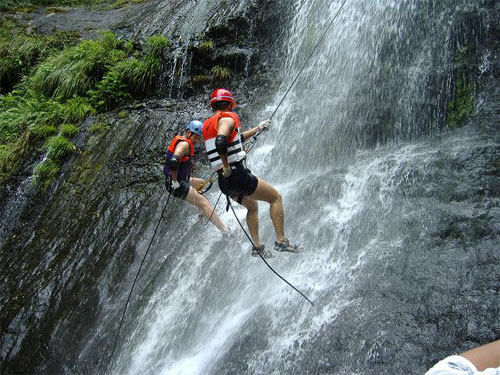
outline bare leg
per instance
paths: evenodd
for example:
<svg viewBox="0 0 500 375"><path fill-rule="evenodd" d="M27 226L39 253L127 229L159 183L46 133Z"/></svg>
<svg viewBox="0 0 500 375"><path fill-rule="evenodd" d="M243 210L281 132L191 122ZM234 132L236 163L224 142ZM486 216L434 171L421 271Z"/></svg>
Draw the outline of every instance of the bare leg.
<svg viewBox="0 0 500 375"><path fill-rule="evenodd" d="M246 220L249 231L255 246L258 247L262 245L260 241L259 232L258 209L258 202L253 199L249 197L245 196L242 201L242 205L247 208L247 213Z"/></svg>
<svg viewBox="0 0 500 375"><path fill-rule="evenodd" d="M270 203L270 214L276 234L277 240L281 242L285 240L284 227L284 213L281 195L276 189L266 182L260 178L258 178L258 184L257 188L253 194L248 197L255 200L264 201Z"/></svg>
<svg viewBox="0 0 500 375"><path fill-rule="evenodd" d="M470 361L476 366L479 371L483 371L487 368L495 368L500 367L500 340L498 340L488 344L472 349L461 354L464 357Z"/></svg>
<svg viewBox="0 0 500 375"><path fill-rule="evenodd" d="M222 232L226 232L228 229L221 221L214 209L209 202L204 196L200 194L191 186L188 194L185 199L188 202L194 205L199 208L203 212L204 216L208 219Z"/></svg>

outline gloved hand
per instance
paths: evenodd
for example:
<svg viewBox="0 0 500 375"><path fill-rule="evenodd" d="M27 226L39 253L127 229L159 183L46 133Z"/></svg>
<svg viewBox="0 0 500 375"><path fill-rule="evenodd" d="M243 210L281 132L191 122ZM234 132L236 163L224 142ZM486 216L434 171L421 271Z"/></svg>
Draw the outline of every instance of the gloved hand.
<svg viewBox="0 0 500 375"><path fill-rule="evenodd" d="M271 125L271 119L267 119L259 123L258 126L259 127L261 131L268 131Z"/></svg>
<svg viewBox="0 0 500 375"><path fill-rule="evenodd" d="M222 171L222 175L226 178L230 177L232 173L232 171L231 167L223 167Z"/></svg>
<svg viewBox="0 0 500 375"><path fill-rule="evenodd" d="M172 185L173 190L175 190L179 188L180 187L180 183L177 181L172 180L171 187Z"/></svg>

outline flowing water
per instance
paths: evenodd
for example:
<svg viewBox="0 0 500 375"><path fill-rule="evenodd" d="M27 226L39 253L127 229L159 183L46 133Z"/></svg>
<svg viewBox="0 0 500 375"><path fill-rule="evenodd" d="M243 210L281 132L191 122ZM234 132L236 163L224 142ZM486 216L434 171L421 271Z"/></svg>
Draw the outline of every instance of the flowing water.
<svg viewBox="0 0 500 375"><path fill-rule="evenodd" d="M491 257L493 244L467 234L478 216L498 220L498 198L494 183L486 182L481 171L491 169L499 159L498 138L467 127L445 131L443 97L450 93L454 45L472 42L457 32L460 16L478 13L479 25L489 22L479 10L487 2L362 0L305 0L294 5L300 12L295 15L286 38L283 66L277 79L279 88L267 106L242 119L246 125L271 115L300 69L305 68L277 111L270 131L262 135L248 159L250 169L276 187L283 196L287 237L304 246L303 254L277 254L268 264L315 302L312 306L278 278L257 258L250 257L250 246L242 233L234 243L227 244L212 226L201 226L192 208L177 202L170 203L184 220L161 230L154 243L155 255L145 266L125 321L111 373L181 375L212 374L367 374L376 368L378 373L422 373L434 357L432 345L440 340L441 326L432 326L433 299L438 299L439 291L457 291L455 285L474 284L473 252L480 248ZM266 204L260 204L261 238L267 247L272 247L274 235ZM101 324L115 329L125 299L104 309L109 315ZM165 201L161 201L151 218L151 227L137 245L139 254L144 252ZM444 234L456 220L464 224L458 231L466 233L463 241ZM239 227L231 211L224 212L225 201L217 207L223 221L235 228ZM216 187L207 195L213 204L219 193ZM236 207L238 218L244 222L245 211ZM96 338L105 330L98 324L93 334ZM492 280L488 286L494 293L499 281ZM492 57L483 52L484 67ZM186 57L175 60L183 66ZM325 32L321 45L314 49Z"/></svg>

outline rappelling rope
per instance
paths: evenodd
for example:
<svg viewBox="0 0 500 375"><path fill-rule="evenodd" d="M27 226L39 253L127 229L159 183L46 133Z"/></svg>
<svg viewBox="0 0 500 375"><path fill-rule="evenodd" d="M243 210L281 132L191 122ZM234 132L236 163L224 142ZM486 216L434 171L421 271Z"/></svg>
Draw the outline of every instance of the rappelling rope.
<svg viewBox="0 0 500 375"><path fill-rule="evenodd" d="M262 260L272 272L297 292L312 305L314 305L314 304L308 297L289 282L276 271L272 268L262 255L261 253L257 251L257 253ZM228 204L232 211L238 223L246 236L251 243L254 248L256 247L253 241L249 235L244 228L237 215L231 203L229 197L228 199Z"/></svg>
<svg viewBox="0 0 500 375"><path fill-rule="evenodd" d="M348 0L344 0L332 19L320 38L316 44L316 45L295 77L291 83L283 96L273 112L269 119L271 120L274 116L288 94L308 64L310 60L316 51L323 41L325 37L347 1ZM281 279L291 287L310 303L313 305L315 304L304 294L275 271L269 264L261 254L257 252L260 257L265 264ZM230 200L228 197L228 203L241 228L251 243L253 247L256 247L251 238L248 234L239 220L233 207L230 202ZM261 134L260 130L253 138L253 142L250 146L250 149L246 152L248 153L254 145L257 139L257 136Z"/></svg>
<svg viewBox="0 0 500 375"><path fill-rule="evenodd" d="M130 290L120 321L118 329L113 346L109 360L104 373L106 374L113 358L120 333L126 313L133 291L146 258L152 245L153 241L156 236L159 227L167 208L170 198L171 194L168 194L167 201L163 209L159 220L157 224L152 237L145 253L143 257Z"/></svg>

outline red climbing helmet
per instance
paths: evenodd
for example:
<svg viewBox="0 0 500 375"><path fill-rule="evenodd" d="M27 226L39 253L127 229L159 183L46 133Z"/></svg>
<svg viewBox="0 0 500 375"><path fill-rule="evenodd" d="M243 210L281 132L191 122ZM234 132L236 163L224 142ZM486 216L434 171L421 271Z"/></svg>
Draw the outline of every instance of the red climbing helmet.
<svg viewBox="0 0 500 375"><path fill-rule="evenodd" d="M232 94L229 90L222 88L214 90L210 96L210 105L212 106L214 103L222 101L226 101L232 103L234 108L236 107L236 103Z"/></svg>

